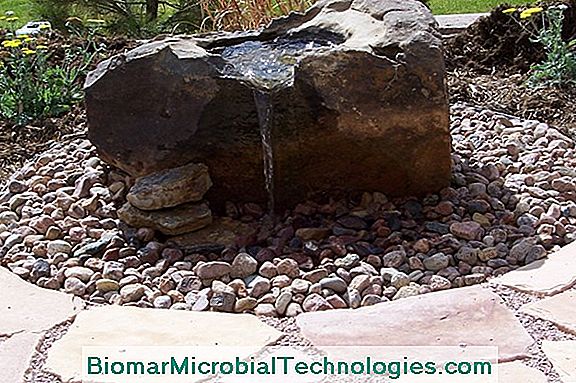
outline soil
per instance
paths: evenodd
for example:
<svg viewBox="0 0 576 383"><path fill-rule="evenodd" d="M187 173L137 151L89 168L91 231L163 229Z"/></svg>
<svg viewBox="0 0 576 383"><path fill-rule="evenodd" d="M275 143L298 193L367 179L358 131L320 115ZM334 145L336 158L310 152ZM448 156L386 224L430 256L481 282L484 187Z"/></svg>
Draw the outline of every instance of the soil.
<svg viewBox="0 0 576 383"><path fill-rule="evenodd" d="M450 39L445 46L446 52L446 62L448 70L471 69L483 74L504 73L508 74L517 73L524 74L529 71L532 65L541 61L546 55L542 45L533 41L533 36L529 32L530 28L541 27L543 23L542 18L535 14L529 21L519 22L517 13L515 16L501 12L510 6L502 5L493 10L488 17L481 18L466 30ZM568 8L564 10L563 38L568 41L576 37L576 0L562 2L558 0L554 3L564 3ZM547 1L547 5L554 4ZM523 24L529 25L527 29Z"/></svg>
<svg viewBox="0 0 576 383"><path fill-rule="evenodd" d="M532 41L529 34L509 15L501 12L508 7L504 5L493 10L489 16L480 19L463 32L445 41L445 51L447 72L447 84L451 103L460 102L487 108L526 119L536 119L562 128L566 132L572 132L571 137L576 133L576 116L573 112L573 106L576 102L576 87L571 86L542 88L535 89L524 85L529 76L531 66L540 62L545 54L542 46ZM564 39L569 40L576 38L576 1L567 1L568 8L564 12ZM541 24L541 18L534 17L535 22Z"/></svg>

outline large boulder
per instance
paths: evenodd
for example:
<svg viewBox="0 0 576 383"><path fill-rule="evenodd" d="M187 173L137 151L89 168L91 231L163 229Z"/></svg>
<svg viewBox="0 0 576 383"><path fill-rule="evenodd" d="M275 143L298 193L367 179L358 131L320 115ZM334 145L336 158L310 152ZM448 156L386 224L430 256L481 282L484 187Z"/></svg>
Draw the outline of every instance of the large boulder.
<svg viewBox="0 0 576 383"><path fill-rule="evenodd" d="M184 37L168 37L149 42L127 53L102 62L86 81L86 101L90 137L104 160L136 176L199 161L208 166L214 185L206 197L218 209L226 200L264 202L267 198L263 167L263 151L253 90L262 86L249 62L260 65L271 49L276 55L278 44L289 46L290 57L278 57L270 63L272 70L283 71L282 84L269 91L276 203L285 207L304 198L310 192L329 190L355 190L380 191L393 195L420 195L438 190L449 184L450 172L449 114L441 43L432 14L421 2L410 0L321 1L304 13L277 19L261 31Z"/></svg>

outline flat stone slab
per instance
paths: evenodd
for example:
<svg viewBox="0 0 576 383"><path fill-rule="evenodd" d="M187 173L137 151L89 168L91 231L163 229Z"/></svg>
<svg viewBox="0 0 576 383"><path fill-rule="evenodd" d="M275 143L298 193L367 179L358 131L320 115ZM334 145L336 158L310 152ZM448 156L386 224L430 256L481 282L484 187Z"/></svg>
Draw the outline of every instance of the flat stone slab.
<svg viewBox="0 0 576 383"><path fill-rule="evenodd" d="M461 14L443 15L439 15L435 16L436 21L438 22L440 31L445 34L450 33L456 33L461 31L467 28L472 24L482 17L490 15L487 13L474 13L472 14Z"/></svg>
<svg viewBox="0 0 576 383"><path fill-rule="evenodd" d="M576 335L576 291L570 290L550 298L524 305L521 309L521 311L529 315L553 322L556 325L562 330Z"/></svg>
<svg viewBox="0 0 576 383"><path fill-rule="evenodd" d="M137 179L134 185L130 190L126 197L128 201L135 207L142 210L155 210L172 207L191 202L197 202L201 200L212 184L208 171L208 169L205 165L191 163L184 166L172 169L166 169Z"/></svg>
<svg viewBox="0 0 576 383"><path fill-rule="evenodd" d="M554 368L559 375L563 383L576 383L576 341L542 341L542 347L543 351L550 360Z"/></svg>
<svg viewBox="0 0 576 383"><path fill-rule="evenodd" d="M567 290L576 284L576 242L564 247L556 253L549 255L548 259L539 260L528 265L515 270L500 277L492 280L492 283L498 284L512 288L519 291L541 296L551 296Z"/></svg>
<svg viewBox="0 0 576 383"><path fill-rule="evenodd" d="M0 340L0 382L11 382L18 383L23 381L24 374L30 365L31 359L42 336L42 335L31 333L19 333L5 339Z"/></svg>
<svg viewBox="0 0 576 383"><path fill-rule="evenodd" d="M117 212L119 218L128 224L135 227L149 227L159 231L167 235L179 235L195 231L204 228L212 223L212 213L207 203L203 202L197 203L187 203L176 207L150 211L141 210L127 203Z"/></svg>
<svg viewBox="0 0 576 383"><path fill-rule="evenodd" d="M59 376L66 382L80 379L82 371L82 346L164 346L168 347L189 346L226 346L241 347L255 353L265 346L272 344L282 337L283 333L265 324L253 315L149 309L131 307L105 306L84 311L79 314L67 334L55 343L49 351L45 369Z"/></svg>
<svg viewBox="0 0 576 383"><path fill-rule="evenodd" d="M548 380L544 373L537 369L529 367L518 361L510 363L499 364L498 369L498 381L501 383L547 383Z"/></svg>
<svg viewBox="0 0 576 383"><path fill-rule="evenodd" d="M34 332L39 333L67 320L73 317L83 306L82 302L71 295L51 290L41 288L25 281L6 269L0 267L0 311L0 335L8 336L20 332Z"/></svg>
<svg viewBox="0 0 576 383"><path fill-rule="evenodd" d="M487 289L479 286L470 287L437 292L380 304L355 310L336 310L301 314L296 320L304 336L317 346L456 346L464 344L471 346L499 346L499 361L510 361L527 357L527 349L534 341L509 309L505 307L498 296Z"/></svg>

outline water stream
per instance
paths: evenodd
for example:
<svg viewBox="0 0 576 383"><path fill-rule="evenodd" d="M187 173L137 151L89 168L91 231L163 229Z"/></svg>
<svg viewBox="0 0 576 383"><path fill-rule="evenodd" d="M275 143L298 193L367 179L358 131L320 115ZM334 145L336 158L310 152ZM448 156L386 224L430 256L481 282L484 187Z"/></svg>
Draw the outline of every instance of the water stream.
<svg viewBox="0 0 576 383"><path fill-rule="evenodd" d="M254 90L254 100L257 112L263 151L265 186L268 198L268 211L269 217L273 217L275 204L274 191L274 154L272 138L272 121L273 109L270 96L279 89L293 85L294 70L299 61L308 54L324 50L337 44L336 36L323 37L315 36L306 38L280 38L270 41L248 41L235 45L226 47L220 52L222 57L229 63L223 70L223 76L239 79L249 84Z"/></svg>
<svg viewBox="0 0 576 383"><path fill-rule="evenodd" d="M274 160L271 131L271 117L273 112L270 100L270 92L259 90L254 90L254 99L258 116L263 152L265 186L268 198L268 213L271 217L274 213L275 204L274 191Z"/></svg>

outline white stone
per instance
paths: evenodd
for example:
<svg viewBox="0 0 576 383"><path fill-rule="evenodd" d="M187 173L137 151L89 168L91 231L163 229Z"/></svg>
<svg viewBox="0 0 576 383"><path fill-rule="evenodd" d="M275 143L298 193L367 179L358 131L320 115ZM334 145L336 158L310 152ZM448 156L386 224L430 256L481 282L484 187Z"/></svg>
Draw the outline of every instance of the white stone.
<svg viewBox="0 0 576 383"><path fill-rule="evenodd" d="M572 383L576 382L576 341L545 341L542 342L542 348L547 357L549 358L554 368L564 383Z"/></svg>
<svg viewBox="0 0 576 383"><path fill-rule="evenodd" d="M535 302L527 304L521 307L521 311L529 315L553 322L555 324L562 330L576 335L576 291L570 290L560 294Z"/></svg>
<svg viewBox="0 0 576 383"><path fill-rule="evenodd" d="M576 241L566 246L553 254L549 255L548 259L542 259L508 273L498 278L492 280L492 283L503 285L517 290L537 295L555 295L568 289L576 284Z"/></svg>
<svg viewBox="0 0 576 383"><path fill-rule="evenodd" d="M106 306L84 311L79 314L67 333L50 348L45 366L46 370L59 376L64 381L80 380L82 368L82 346L143 346L172 347L185 346L189 347L200 346L220 346L241 347L239 356L243 358L255 353L265 346L272 344L282 337L282 333L260 321L257 317L247 314L232 314L208 312L195 312L176 310L145 309L133 307ZM118 376L118 383L122 382L125 377Z"/></svg>
<svg viewBox="0 0 576 383"><path fill-rule="evenodd" d="M21 331L40 332L48 329L73 317L83 306L81 302L70 295L38 287L23 280L9 271L0 267L0 311L0 335L10 335Z"/></svg>

